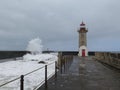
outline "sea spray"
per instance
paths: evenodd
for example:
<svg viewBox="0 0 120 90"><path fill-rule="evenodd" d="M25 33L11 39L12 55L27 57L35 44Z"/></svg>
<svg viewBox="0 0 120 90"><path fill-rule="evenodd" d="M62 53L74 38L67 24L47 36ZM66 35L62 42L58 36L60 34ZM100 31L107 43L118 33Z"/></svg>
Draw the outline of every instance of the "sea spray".
<svg viewBox="0 0 120 90"><path fill-rule="evenodd" d="M29 42L26 50L31 52L31 54L36 55L37 54L41 54L42 53L42 49L43 47L41 39L37 38L34 38L36 39L33 39L30 41Z"/></svg>
<svg viewBox="0 0 120 90"><path fill-rule="evenodd" d="M28 51L32 53L29 53L23 56L23 60L25 61L32 60L38 60L39 59L41 54L42 54L42 48L43 48L41 39L37 38L30 40L26 49Z"/></svg>

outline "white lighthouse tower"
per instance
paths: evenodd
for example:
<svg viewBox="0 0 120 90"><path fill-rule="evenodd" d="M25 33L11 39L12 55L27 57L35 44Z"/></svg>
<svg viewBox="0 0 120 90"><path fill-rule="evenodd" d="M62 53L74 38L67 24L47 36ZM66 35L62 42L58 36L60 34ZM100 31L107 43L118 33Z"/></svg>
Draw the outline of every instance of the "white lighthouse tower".
<svg viewBox="0 0 120 90"><path fill-rule="evenodd" d="M78 30L79 36L79 51L78 56L82 56L83 57L88 56L87 42L87 34L88 30L87 30L85 25L83 21L80 25L80 29Z"/></svg>

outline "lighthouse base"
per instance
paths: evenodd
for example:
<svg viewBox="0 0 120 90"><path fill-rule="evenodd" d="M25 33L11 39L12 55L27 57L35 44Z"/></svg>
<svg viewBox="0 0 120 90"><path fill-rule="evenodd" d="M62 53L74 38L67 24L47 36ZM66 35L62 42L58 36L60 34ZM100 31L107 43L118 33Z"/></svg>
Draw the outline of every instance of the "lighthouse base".
<svg viewBox="0 0 120 90"><path fill-rule="evenodd" d="M88 56L88 51L86 46L81 46L79 49L79 51L78 56L83 57Z"/></svg>

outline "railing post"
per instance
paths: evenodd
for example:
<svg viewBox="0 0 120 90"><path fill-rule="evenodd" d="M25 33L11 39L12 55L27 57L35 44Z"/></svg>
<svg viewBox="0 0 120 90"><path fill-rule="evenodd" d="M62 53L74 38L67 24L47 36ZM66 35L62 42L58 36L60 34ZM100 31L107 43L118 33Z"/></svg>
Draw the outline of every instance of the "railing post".
<svg viewBox="0 0 120 90"><path fill-rule="evenodd" d="M47 65L45 65L45 88L47 88Z"/></svg>
<svg viewBox="0 0 120 90"><path fill-rule="evenodd" d="M62 75L62 68L63 64L62 66L63 60L61 58L60 63L60 70Z"/></svg>
<svg viewBox="0 0 120 90"><path fill-rule="evenodd" d="M55 61L55 79L57 76L57 61Z"/></svg>
<svg viewBox="0 0 120 90"><path fill-rule="evenodd" d="M24 90L24 75L21 75L20 84L20 90Z"/></svg>
<svg viewBox="0 0 120 90"><path fill-rule="evenodd" d="M65 65L66 61L65 63L66 59L64 55L64 74L65 72L66 66Z"/></svg>

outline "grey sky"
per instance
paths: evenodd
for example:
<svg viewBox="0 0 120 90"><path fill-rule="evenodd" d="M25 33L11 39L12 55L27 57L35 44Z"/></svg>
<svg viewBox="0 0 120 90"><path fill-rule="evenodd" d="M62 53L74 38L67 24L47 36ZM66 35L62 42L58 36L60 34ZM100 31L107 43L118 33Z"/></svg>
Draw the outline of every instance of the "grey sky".
<svg viewBox="0 0 120 90"><path fill-rule="evenodd" d="M0 50L25 50L28 42L30 40L33 38L40 37L42 40L44 47L44 49L48 48L54 50L77 50L78 48L78 35L77 30L82 20L86 23L87 26L89 31L88 34L88 46L89 50L100 50L104 51L109 50L109 51L118 50L120 51L120 44L119 40L120 36L120 5L120 0L0 0Z"/></svg>

